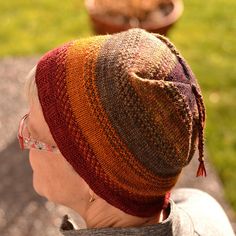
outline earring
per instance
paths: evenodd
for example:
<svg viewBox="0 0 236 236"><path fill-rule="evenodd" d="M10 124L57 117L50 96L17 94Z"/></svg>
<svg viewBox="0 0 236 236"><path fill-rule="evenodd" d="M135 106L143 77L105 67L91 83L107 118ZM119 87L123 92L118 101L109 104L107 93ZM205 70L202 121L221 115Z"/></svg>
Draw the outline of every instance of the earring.
<svg viewBox="0 0 236 236"><path fill-rule="evenodd" d="M91 203L95 201L94 192L90 190L89 191L90 196L89 203Z"/></svg>

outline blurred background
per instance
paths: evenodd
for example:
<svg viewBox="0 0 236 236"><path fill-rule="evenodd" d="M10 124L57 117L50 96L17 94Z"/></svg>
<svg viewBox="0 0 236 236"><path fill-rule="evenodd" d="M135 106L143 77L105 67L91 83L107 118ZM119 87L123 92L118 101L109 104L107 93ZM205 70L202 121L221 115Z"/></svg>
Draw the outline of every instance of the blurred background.
<svg viewBox="0 0 236 236"><path fill-rule="evenodd" d="M195 179L196 168L193 161L193 171L189 169L185 170L178 186L194 186L209 192L223 205L235 229L236 195L236 77L236 40L236 0L210 0L206 1L190 0L181 1L177 0L149 0L122 0L118 1L110 0L97 1L93 0L66 0L62 1L50 0L12 0L10 1L0 1L0 235L34 236L41 235L59 235L58 227L62 216L67 212L80 222L80 217L67 208L53 204L38 196L32 188L32 174L26 153L22 153L19 149L16 136L19 119L27 112L27 102L25 98L23 89L26 75L38 60L43 53L67 41L99 33L115 32L131 27L140 27L167 35L188 61L197 77L201 86L207 110L206 143L207 167L210 170L206 179Z"/></svg>

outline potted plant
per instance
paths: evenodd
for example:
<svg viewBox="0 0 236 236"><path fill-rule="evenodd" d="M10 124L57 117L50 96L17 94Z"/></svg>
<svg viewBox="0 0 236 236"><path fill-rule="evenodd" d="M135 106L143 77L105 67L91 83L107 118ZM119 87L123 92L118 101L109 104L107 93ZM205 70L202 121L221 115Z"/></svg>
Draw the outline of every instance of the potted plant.
<svg viewBox="0 0 236 236"><path fill-rule="evenodd" d="M85 0L86 7L90 16L95 32L98 34L116 33L127 29L137 27L145 29L148 31L162 34L166 35L168 31L179 18L181 16L183 9L183 4L182 0L116 0Z"/></svg>

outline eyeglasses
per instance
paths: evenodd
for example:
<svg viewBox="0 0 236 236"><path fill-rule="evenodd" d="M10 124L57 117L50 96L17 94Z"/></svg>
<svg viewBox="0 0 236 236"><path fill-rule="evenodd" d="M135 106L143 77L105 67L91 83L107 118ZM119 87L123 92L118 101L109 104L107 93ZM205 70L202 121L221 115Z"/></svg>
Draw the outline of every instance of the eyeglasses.
<svg viewBox="0 0 236 236"><path fill-rule="evenodd" d="M18 135L17 135L21 149L23 150L28 149L33 149L42 150L46 151L59 153L60 152L58 148L54 145L50 145L43 142L37 140L31 137L29 130L28 130L26 121L29 115L30 114L27 114L21 119L18 130Z"/></svg>

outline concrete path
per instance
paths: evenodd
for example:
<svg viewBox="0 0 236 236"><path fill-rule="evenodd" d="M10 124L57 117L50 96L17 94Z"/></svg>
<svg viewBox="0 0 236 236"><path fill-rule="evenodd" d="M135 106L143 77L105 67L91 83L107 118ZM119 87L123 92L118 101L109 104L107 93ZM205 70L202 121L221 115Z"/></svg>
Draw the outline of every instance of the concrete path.
<svg viewBox="0 0 236 236"><path fill-rule="evenodd" d="M58 228L61 221L61 217L65 214L69 214L78 222L83 223L77 214L68 208L51 203L40 197L35 193L32 187L32 173L27 156L27 152L20 152L18 142L16 138L16 134L19 120L27 111L27 104L23 94L24 81L27 74L36 62L39 57L30 57L26 58L6 58L0 60L0 164L0 177L1 181L0 186L0 236L41 236L39 235L53 236L59 235ZM209 193L217 199L224 208L230 219L236 232L235 217L230 207L225 200L222 185L214 169L209 162L207 166L208 174L208 178L195 178L198 163L196 156L190 166L185 169L179 182L178 187L193 187L201 189Z"/></svg>

